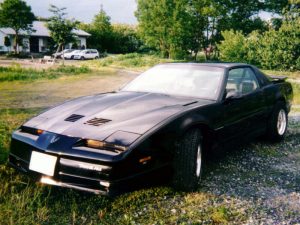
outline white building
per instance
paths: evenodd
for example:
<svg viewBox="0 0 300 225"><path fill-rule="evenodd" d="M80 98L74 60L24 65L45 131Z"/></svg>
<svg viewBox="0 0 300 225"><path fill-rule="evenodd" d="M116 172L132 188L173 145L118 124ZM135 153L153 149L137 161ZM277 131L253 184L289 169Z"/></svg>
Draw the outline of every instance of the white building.
<svg viewBox="0 0 300 225"><path fill-rule="evenodd" d="M36 53L40 53L48 51L48 43L51 39L50 38L50 32L46 26L46 22L37 21L33 21L33 32L29 33L22 31L20 32L20 36L23 44L19 48L20 51ZM9 52L14 50L13 47L15 33L12 28L0 28L0 51ZM73 31L77 38L77 44L79 48L87 48L87 43L86 39L90 34L82 30L75 30ZM5 46L5 38L8 38L11 44L9 47ZM64 48L71 48L71 44L67 44L69 45Z"/></svg>

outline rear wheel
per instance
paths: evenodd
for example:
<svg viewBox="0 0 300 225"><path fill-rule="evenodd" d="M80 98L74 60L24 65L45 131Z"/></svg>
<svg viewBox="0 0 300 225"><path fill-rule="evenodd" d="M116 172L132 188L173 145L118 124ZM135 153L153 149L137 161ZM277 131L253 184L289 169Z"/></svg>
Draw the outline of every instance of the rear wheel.
<svg viewBox="0 0 300 225"><path fill-rule="evenodd" d="M201 131L198 129L193 129L188 131L179 142L176 148L173 164L174 169L173 180L173 185L175 189L182 191L195 191L197 188L201 178L202 170L203 159L202 155L203 151L202 138Z"/></svg>
<svg viewBox="0 0 300 225"><path fill-rule="evenodd" d="M83 60L85 59L82 55L80 59Z"/></svg>
<svg viewBox="0 0 300 225"><path fill-rule="evenodd" d="M98 59L100 57L96 56L95 59Z"/></svg>
<svg viewBox="0 0 300 225"><path fill-rule="evenodd" d="M277 103L270 118L268 122L267 134L269 139L272 141L279 141L283 139L286 133L288 124L288 117L286 108L284 103L280 102L281 103Z"/></svg>

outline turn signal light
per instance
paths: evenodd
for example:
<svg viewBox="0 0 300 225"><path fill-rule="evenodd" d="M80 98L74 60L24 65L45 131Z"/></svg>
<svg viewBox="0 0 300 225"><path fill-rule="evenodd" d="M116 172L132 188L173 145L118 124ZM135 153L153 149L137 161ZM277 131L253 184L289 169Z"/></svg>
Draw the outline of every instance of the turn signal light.
<svg viewBox="0 0 300 225"><path fill-rule="evenodd" d="M92 140L87 140L86 143L88 147L95 148L103 148L105 146L104 142L100 141Z"/></svg>
<svg viewBox="0 0 300 225"><path fill-rule="evenodd" d="M140 163L145 164L147 163L147 161L151 160L151 156L147 156L149 157L141 158L139 161Z"/></svg>
<svg viewBox="0 0 300 225"><path fill-rule="evenodd" d="M36 131L38 135L41 135L44 131L45 130L37 129Z"/></svg>

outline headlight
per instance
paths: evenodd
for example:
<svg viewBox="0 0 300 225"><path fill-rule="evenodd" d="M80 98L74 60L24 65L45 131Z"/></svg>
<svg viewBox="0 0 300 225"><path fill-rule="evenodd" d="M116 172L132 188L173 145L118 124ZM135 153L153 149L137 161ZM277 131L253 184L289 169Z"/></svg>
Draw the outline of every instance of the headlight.
<svg viewBox="0 0 300 225"><path fill-rule="evenodd" d="M106 149L116 151L124 151L128 148L127 147L118 145L95 140L87 139L85 142L85 144L87 147L99 149Z"/></svg>

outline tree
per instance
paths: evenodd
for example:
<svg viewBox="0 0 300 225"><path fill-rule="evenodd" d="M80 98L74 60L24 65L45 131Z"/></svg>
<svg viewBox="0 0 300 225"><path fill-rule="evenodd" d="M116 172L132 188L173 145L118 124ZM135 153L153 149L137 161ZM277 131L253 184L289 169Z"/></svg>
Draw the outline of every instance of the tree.
<svg viewBox="0 0 300 225"><path fill-rule="evenodd" d="M134 26L122 24L114 24L112 27L112 37L111 52L116 53L122 53L122 54L126 53L130 53L138 51L142 43L137 34L136 27Z"/></svg>
<svg viewBox="0 0 300 225"><path fill-rule="evenodd" d="M265 23L258 15L259 12L267 9L266 2L259 0L221 0L217 2L223 6L224 11L223 15L220 19L218 25L219 34L221 34L221 31L228 30L232 29L236 31L242 31L242 33L246 35L250 33L254 30L267 31L267 26Z"/></svg>
<svg viewBox="0 0 300 225"><path fill-rule="evenodd" d="M31 11L31 7L27 5L25 1L19 0L4 0L0 5L0 26L4 27L8 27L12 28L15 32L14 45L14 49L17 54L19 53L19 41L20 31L25 31L29 32L32 31L32 24L35 19L34 15Z"/></svg>
<svg viewBox="0 0 300 225"><path fill-rule="evenodd" d="M84 30L91 34L91 35L88 39L89 45L103 52L106 51L111 51L112 45L112 26L110 21L110 17L107 15L102 6L98 14L96 14L91 24L80 24L79 27Z"/></svg>
<svg viewBox="0 0 300 225"><path fill-rule="evenodd" d="M177 1L175 0L160 0L159 2L156 0L138 0L138 7L136 12L136 16L139 22L139 32L145 43L160 50L164 57L175 58L182 58L187 53L190 48L191 34L193 23L192 25L191 19L192 17L188 10L189 4L188 0Z"/></svg>
<svg viewBox="0 0 300 225"><path fill-rule="evenodd" d="M73 32L76 27L78 23L78 22L74 20L65 19L66 13L64 12L66 8L59 8L53 5L51 5L49 11L53 13L54 14L49 20L47 23L47 26L50 31L50 35L51 37L57 45L57 53L61 48L63 51L65 44L70 43L75 41L75 35Z"/></svg>

